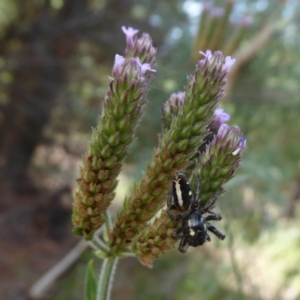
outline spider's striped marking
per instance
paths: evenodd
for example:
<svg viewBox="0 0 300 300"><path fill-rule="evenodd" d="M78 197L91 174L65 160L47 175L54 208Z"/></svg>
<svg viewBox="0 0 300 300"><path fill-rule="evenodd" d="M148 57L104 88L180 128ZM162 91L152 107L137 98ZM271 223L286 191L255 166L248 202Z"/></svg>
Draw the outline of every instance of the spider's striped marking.
<svg viewBox="0 0 300 300"><path fill-rule="evenodd" d="M174 180L173 181L173 203L178 210L179 208L179 211L186 211L189 207L191 203L193 195L191 189L190 185L184 174L180 172L178 172L175 176Z"/></svg>

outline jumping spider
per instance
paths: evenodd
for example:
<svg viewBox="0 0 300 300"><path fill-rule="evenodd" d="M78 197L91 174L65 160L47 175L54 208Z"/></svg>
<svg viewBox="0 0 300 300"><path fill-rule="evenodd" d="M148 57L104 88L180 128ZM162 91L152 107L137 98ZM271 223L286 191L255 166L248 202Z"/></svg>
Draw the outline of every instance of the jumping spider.
<svg viewBox="0 0 300 300"><path fill-rule="evenodd" d="M225 239L225 234L208 222L212 220L217 221L223 219L221 215L211 211L218 197L222 191L221 188L204 206L200 206L200 179L198 179L195 198L192 192L191 188L187 179L183 173L179 170L175 175L169 195L167 203L167 213L171 220L175 222L182 220L181 226L174 231L172 235L174 239L181 240L178 249L185 254L189 246L197 247L197 246L202 245L207 241L211 241L208 231L209 231L216 235L221 240ZM174 215L171 210L178 212L178 214ZM202 216L207 213L209 213L206 217Z"/></svg>

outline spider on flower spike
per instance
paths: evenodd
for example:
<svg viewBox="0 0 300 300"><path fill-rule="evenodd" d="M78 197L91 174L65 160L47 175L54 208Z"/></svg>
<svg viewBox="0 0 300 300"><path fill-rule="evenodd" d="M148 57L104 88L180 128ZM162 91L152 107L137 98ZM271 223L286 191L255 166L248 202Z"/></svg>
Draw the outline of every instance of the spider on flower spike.
<svg viewBox="0 0 300 300"><path fill-rule="evenodd" d="M189 246L197 247L197 246L202 245L207 241L211 241L208 231L209 231L216 235L219 239L224 240L225 238L225 234L208 222L211 221L219 221L223 218L221 215L211 211L215 204L217 199L222 192L221 188L205 205L201 206L200 183L200 179L198 176L195 198L194 196L189 183L183 172L180 171L175 174L169 194L167 202L167 211L168 215L173 222L176 222L182 220L181 226L175 230L172 235L174 239L181 240L178 248L180 252L185 253ZM175 216L172 211L179 212ZM209 214L206 216L203 214Z"/></svg>

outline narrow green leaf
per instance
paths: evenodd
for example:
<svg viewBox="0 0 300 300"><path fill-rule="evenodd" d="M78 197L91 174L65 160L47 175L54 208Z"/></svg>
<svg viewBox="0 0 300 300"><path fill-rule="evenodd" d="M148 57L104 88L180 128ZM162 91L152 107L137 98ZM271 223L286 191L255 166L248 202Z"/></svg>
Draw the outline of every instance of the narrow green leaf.
<svg viewBox="0 0 300 300"><path fill-rule="evenodd" d="M88 300L96 300L97 286L97 282L96 277L93 270L93 260L90 260L88 263L87 267L85 285L85 299Z"/></svg>

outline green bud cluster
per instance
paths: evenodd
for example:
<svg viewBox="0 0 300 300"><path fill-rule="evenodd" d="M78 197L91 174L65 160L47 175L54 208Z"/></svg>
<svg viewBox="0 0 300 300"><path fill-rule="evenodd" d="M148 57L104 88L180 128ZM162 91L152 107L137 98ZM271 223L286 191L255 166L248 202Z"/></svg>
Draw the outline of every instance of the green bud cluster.
<svg viewBox="0 0 300 300"><path fill-rule="evenodd" d="M131 244L133 240L147 225L147 223L165 203L167 193L170 188L171 180L177 170L186 168L189 163L189 159L201 144L203 138L207 132L207 127L210 122L216 107L220 98L223 94L223 88L226 82L226 76L229 70L229 65L227 61L219 51L212 54L208 52L203 60L197 64L195 73L189 77L188 84L185 93L184 104L178 109L178 114L173 117L169 129L165 130L161 139L159 147L155 150L153 161L148 167L140 183L135 186L134 196L126 199L122 210L118 213L113 230L110 234L110 241L112 249L115 251Z"/></svg>
<svg viewBox="0 0 300 300"><path fill-rule="evenodd" d="M139 236L137 240L133 243L132 249L135 254L141 263L147 267L152 268L154 259L157 259L167 251L173 248L177 242L172 236L172 234L177 227L175 223L171 221L165 210L162 211L159 217L155 219L153 223L146 228Z"/></svg>
<svg viewBox="0 0 300 300"><path fill-rule="evenodd" d="M194 175L199 175L201 179L201 197L202 205L209 201L212 196L228 181L234 176L241 160L241 155L245 145L242 145L243 137L238 126L229 126L224 124L220 127L219 131L207 148L206 152L201 155L199 162L195 169ZM192 177L191 184L196 186L196 176Z"/></svg>
<svg viewBox="0 0 300 300"><path fill-rule="evenodd" d="M141 64L138 58L130 58L126 59L120 56L116 56L115 64L113 70L113 75L109 81L109 89L106 93L101 117L97 127L92 133L92 140L88 150L83 159L83 166L80 170L81 177L77 180L79 188L76 192L76 197L73 207L73 213L72 217L74 233L78 235L83 236L88 240L92 238L94 233L104 222L103 214L107 209L114 197L114 191L117 185L117 176L119 175L123 161L128 153L128 147L132 141L146 101L147 84L151 76L152 70L149 64Z"/></svg>
<svg viewBox="0 0 300 300"><path fill-rule="evenodd" d="M223 123L230 118L221 108L216 109L223 92L229 70L235 61L229 57L224 57L221 52L206 51L203 59L198 62L194 74L189 76L186 91L171 95L162 110L163 128L158 147L154 151L153 160L148 166L141 180L134 188L133 195L125 199L123 207L118 213L112 227L106 211L115 195L114 191L117 185L117 177L121 170L123 162L128 153L129 146L132 142L146 102L148 84L154 73L156 51L148 34L143 34L138 40L136 37L137 29L121 27L126 36L125 57L117 55L103 104L102 113L98 124L92 133L92 139L87 152L84 156L74 203L72 219L74 233L88 240L94 238L94 243L97 239L105 244L101 252L99 247L98 255L104 258L113 256L126 257L131 250L145 266L152 267L153 260L157 259L166 251L174 247L177 241L171 235L180 224L172 221L164 209L153 222L148 223L166 203L167 194L171 187L173 176L179 170L186 170L192 174L191 185L195 186L196 178L201 177L201 204L207 203L212 196L223 191L223 185L234 175L239 164L246 139L242 137L238 127L230 127ZM106 222L106 228L103 241L93 234Z"/></svg>
<svg viewBox="0 0 300 300"><path fill-rule="evenodd" d="M243 143L243 138L238 127L234 126L230 127L225 124L222 126L212 142L208 146L207 150L200 159L200 161L193 174L191 184L195 187L197 175L201 177L201 205L206 203L219 191L223 192L222 185L234 176L241 159L241 153L245 146ZM165 211L163 210L160 217L155 219L153 223L147 226L134 242L132 249L142 264L151 268L154 260L158 258L167 251L173 249L177 241L172 236L173 231L180 225L172 222Z"/></svg>

